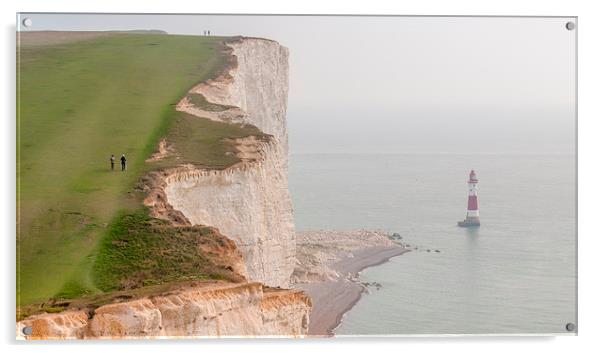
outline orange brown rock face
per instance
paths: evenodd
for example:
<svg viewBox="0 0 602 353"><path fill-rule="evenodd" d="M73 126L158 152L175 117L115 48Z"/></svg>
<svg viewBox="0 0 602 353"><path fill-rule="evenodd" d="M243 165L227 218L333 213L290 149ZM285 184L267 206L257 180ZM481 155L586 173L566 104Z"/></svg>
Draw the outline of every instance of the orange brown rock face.
<svg viewBox="0 0 602 353"><path fill-rule="evenodd" d="M42 314L20 321L17 326L17 338L24 339L112 339L210 337L239 336L250 337L273 336L300 337L306 335L311 307L311 299L301 291L269 288L259 283L244 283L240 284L222 283L205 284L178 289L168 294L101 306L90 313L83 310L77 311L67 311L55 314ZM23 335L24 327L31 327L32 331L30 335Z"/></svg>

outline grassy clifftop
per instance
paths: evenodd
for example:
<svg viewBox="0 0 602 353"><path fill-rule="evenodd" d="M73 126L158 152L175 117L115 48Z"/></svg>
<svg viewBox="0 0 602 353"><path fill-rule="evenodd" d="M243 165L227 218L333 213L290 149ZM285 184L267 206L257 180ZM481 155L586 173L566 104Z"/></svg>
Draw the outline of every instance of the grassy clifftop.
<svg viewBox="0 0 602 353"><path fill-rule="evenodd" d="M93 267L101 248L105 260L113 256L106 251L123 251L116 247L110 247L100 239L120 235L115 232L115 222L123 221L123 214L138 214L141 200L133 191L137 181L151 166L145 163L161 137L170 136L173 143L200 164L222 168L235 162L223 152L230 150L224 138L246 136L259 132L247 127L233 127L203 119L191 120L189 116L176 112L174 106L194 84L215 76L227 63L222 43L225 38L147 34L103 33L97 36L56 32L43 34L26 33L21 36L18 60L18 126L17 167L18 194L17 281L17 306L44 301L57 295L78 296L116 289L129 280L111 272L110 266ZM117 158L124 152L128 160L128 170L124 172L109 169L109 156L114 153ZM138 229L143 237L154 233L159 225L153 223L151 228ZM173 278L180 276L163 269ZM151 277L142 280L154 283ZM139 264L128 263L135 269Z"/></svg>

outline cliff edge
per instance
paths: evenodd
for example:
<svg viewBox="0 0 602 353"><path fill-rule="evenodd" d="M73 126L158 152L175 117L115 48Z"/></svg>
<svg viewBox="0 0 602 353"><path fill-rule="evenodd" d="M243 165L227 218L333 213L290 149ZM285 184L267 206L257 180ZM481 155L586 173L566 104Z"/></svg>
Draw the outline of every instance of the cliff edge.
<svg viewBox="0 0 602 353"><path fill-rule="evenodd" d="M246 38L226 44L232 50L230 64L221 75L196 86L178 103L176 109L196 117L242 126L252 125L265 134L262 138L251 136L232 140L240 162L221 170L189 164L170 169L161 174L155 188L149 194L145 202L154 217L205 225L214 227L227 237L233 240L242 252L246 266L246 276L251 281L258 281L270 286L288 288L295 263L295 237L292 204L288 189L288 139L286 125L286 116L288 88L288 50L272 40ZM170 152L164 147L164 153Z"/></svg>
<svg viewBox="0 0 602 353"><path fill-rule="evenodd" d="M225 164L222 169L180 160L183 152L166 137L148 162L160 161L170 155L179 163L154 170L143 178L144 203L148 208L150 217L165 220L174 227L185 229L201 226L210 227L233 242L240 255L228 269L249 283L197 282L170 291L143 295L94 307L79 308L71 307L61 313L47 313L31 316L17 323L17 339L137 338L243 336L302 336L307 334L311 299L300 290L288 289L295 264L295 238L292 204L288 190L288 140L286 126L286 115L288 87L288 50L274 41L251 38L244 38L225 42L229 53L226 67L218 76L197 85L175 106L188 119L204 120L208 119L253 133L229 138L211 136L233 146L236 163ZM201 251L219 253L212 249L201 248Z"/></svg>

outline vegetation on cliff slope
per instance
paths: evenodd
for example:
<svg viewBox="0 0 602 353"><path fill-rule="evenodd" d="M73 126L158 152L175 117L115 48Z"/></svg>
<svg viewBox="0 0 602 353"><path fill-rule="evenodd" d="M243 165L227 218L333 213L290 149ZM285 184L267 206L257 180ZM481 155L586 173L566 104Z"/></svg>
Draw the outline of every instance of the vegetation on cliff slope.
<svg viewBox="0 0 602 353"><path fill-rule="evenodd" d="M175 105L193 85L216 75L227 63L221 42L225 38L209 37L114 33L69 40L70 34L48 32L41 40L29 41L27 35L21 36L18 63L18 129L17 164L18 196L17 282L17 305L43 302L54 296L79 296L124 287L132 280L137 285L151 282L154 275L161 281L189 276L191 271L173 272L180 260L172 256L167 263L154 258L162 250L174 251L169 235L193 241L190 233L168 233L164 226L139 214L140 200L132 191L138 179L151 168L171 166L182 161L173 159L154 164L145 163L161 138L167 135L186 161L218 168L223 168L238 161L232 153L233 146L224 139L258 133L250 127L228 125L188 116L174 110ZM118 157L124 152L128 160L127 172L109 171L109 157L112 152ZM131 248L118 245L129 233L154 241L149 252L136 241ZM114 243L98 242L104 236L118 240ZM127 271L140 271L136 276L126 280ZM215 275L212 271L204 270L195 274ZM138 256L126 262L126 254ZM100 252L95 266L97 248Z"/></svg>
<svg viewBox="0 0 602 353"><path fill-rule="evenodd" d="M168 156L162 160L152 163L156 168L174 166L178 164L185 164L189 163L203 166L207 168L222 169L239 162L234 144L231 140L252 135L264 140L267 135L263 134L259 129L252 125L230 124L197 117L180 111L172 124L167 135L166 140L174 149L176 153Z"/></svg>
<svg viewBox="0 0 602 353"><path fill-rule="evenodd" d="M125 290L169 282L200 279L224 279L230 281L238 281L243 279L233 271L229 264L235 261L242 263L242 257L233 242L220 234L213 228L201 226L174 227L166 221L150 218L144 208L133 213L121 215L110 227L108 234L101 242L93 270L97 286L104 291Z"/></svg>

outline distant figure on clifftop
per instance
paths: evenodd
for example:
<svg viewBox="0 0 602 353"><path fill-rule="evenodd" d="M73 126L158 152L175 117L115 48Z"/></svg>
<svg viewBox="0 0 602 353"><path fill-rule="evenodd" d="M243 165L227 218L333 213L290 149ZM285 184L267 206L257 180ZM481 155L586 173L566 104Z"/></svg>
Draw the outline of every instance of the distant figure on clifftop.
<svg viewBox="0 0 602 353"><path fill-rule="evenodd" d="M124 171L125 171L126 167L126 161L127 161L125 156L123 153L120 159L121 161L121 170Z"/></svg>
<svg viewBox="0 0 602 353"><path fill-rule="evenodd" d="M111 153L110 162L111 166L111 170L114 170L115 158L116 157L112 154Z"/></svg>

